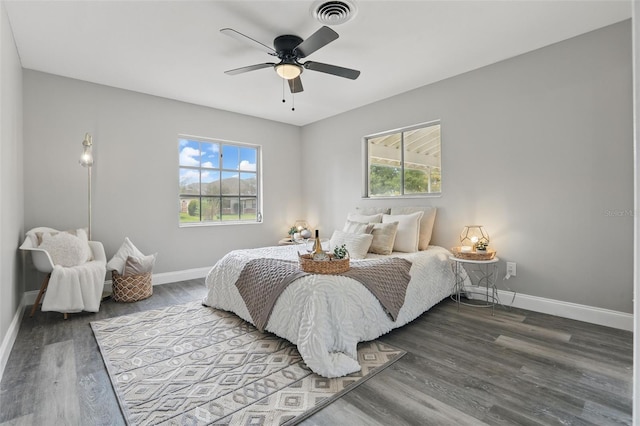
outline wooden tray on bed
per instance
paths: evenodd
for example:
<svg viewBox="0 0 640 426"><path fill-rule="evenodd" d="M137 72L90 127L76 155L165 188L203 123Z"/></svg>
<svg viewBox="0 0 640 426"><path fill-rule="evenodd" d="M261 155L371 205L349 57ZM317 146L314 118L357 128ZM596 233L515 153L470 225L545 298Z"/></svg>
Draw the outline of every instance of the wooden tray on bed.
<svg viewBox="0 0 640 426"><path fill-rule="evenodd" d="M329 260L323 261L314 261L311 254L299 254L299 264L301 269L305 272L319 274L339 274L348 271L350 267L349 264L349 258L341 259L335 259L332 254L329 254Z"/></svg>

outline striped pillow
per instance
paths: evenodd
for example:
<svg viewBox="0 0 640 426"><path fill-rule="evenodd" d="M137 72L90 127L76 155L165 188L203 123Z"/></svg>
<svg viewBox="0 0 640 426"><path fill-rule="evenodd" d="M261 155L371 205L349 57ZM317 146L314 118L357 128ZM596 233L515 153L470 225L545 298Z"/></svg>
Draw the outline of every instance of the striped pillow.
<svg viewBox="0 0 640 426"><path fill-rule="evenodd" d="M365 223L347 220L343 228L343 232L353 233L358 234L371 234L373 227L373 223Z"/></svg>

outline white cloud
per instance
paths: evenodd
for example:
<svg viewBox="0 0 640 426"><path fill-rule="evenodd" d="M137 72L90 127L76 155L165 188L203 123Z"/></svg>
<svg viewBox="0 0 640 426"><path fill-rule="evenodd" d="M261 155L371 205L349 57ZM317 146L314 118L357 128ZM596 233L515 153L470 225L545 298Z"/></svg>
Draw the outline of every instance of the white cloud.
<svg viewBox="0 0 640 426"><path fill-rule="evenodd" d="M256 171L256 164L254 163L250 163L250 162L246 160L242 160L239 165L239 170L244 171Z"/></svg>
<svg viewBox="0 0 640 426"><path fill-rule="evenodd" d="M212 162L205 162L201 165L203 166L201 167L212 168L214 167Z"/></svg>
<svg viewBox="0 0 640 426"><path fill-rule="evenodd" d="M189 147L184 147L180 152L180 165L189 166L199 166L199 160L192 157L200 157L200 150Z"/></svg>
<svg viewBox="0 0 640 426"><path fill-rule="evenodd" d="M185 183L198 182L200 177L198 171L196 170L188 170L180 173L180 178L181 182Z"/></svg>
<svg viewBox="0 0 640 426"><path fill-rule="evenodd" d="M211 152L213 154L219 154L219 145L217 144L211 143L213 144L207 144L204 146L208 145L209 147L207 150Z"/></svg>

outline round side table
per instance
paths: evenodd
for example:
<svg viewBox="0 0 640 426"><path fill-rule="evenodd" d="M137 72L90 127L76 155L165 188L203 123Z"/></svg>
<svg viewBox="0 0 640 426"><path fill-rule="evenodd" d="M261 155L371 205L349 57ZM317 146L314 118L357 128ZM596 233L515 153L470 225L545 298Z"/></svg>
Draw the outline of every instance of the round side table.
<svg viewBox="0 0 640 426"><path fill-rule="evenodd" d="M458 258L450 255L449 259L452 264L453 271L455 275L455 283L451 296L452 300L457 301L459 311L460 304L476 307L491 307L493 316L495 304L499 303L496 284L497 279L499 258L494 258L490 260L470 260ZM472 300L478 300L478 303L461 302L461 294L480 296ZM465 286L468 279L471 286ZM473 283L472 277L476 279L476 284Z"/></svg>

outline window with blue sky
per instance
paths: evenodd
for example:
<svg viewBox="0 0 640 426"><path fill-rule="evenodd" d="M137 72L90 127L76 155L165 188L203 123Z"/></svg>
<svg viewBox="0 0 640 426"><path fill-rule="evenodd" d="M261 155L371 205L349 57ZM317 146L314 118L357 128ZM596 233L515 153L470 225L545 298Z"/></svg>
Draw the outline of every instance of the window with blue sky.
<svg viewBox="0 0 640 426"><path fill-rule="evenodd" d="M259 166L260 146L188 137L178 137L179 153L179 221L181 225L204 223L261 222L261 214Z"/></svg>

